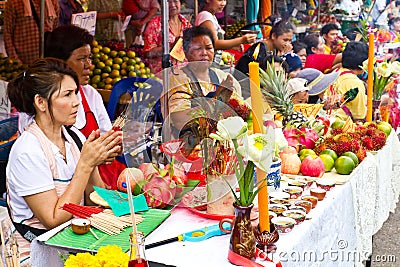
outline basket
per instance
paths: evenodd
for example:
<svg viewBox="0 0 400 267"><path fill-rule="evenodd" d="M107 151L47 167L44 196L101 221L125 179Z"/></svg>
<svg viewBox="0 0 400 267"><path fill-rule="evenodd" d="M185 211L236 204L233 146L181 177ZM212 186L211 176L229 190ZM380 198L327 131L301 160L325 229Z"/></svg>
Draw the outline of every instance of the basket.
<svg viewBox="0 0 400 267"><path fill-rule="evenodd" d="M0 121L0 140L7 140L17 133L18 129L18 117L12 117L7 119ZM15 139L10 141L9 141L1 145L0 146L0 161L7 161L9 156L10 150L15 141Z"/></svg>

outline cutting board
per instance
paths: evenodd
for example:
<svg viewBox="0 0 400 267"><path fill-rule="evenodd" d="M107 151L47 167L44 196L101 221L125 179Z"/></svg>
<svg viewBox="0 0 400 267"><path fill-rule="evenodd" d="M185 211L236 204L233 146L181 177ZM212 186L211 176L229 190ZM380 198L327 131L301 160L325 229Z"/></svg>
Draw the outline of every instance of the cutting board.
<svg viewBox="0 0 400 267"><path fill-rule="evenodd" d="M130 247L129 236L132 231L132 227L125 228L119 235L108 235L92 227L93 230L99 238L98 240L89 232L83 235L76 234L72 231L71 226L69 226L56 234L44 243L47 245L70 249L85 251L97 252L100 247L108 245L117 245L121 247L123 251L128 251ZM149 234L159 226L164 220L170 216L170 211L157 209L149 209L149 210L140 214L143 216L144 220L136 226L139 231L143 232L146 237Z"/></svg>

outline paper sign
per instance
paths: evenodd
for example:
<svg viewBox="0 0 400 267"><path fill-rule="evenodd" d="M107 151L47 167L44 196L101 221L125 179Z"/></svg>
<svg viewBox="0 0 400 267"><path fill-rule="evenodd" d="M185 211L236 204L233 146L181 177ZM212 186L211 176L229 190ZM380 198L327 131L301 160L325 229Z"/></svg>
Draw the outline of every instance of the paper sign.
<svg viewBox="0 0 400 267"><path fill-rule="evenodd" d="M130 21L131 17L131 15L130 15L126 17L122 27L121 30L122 32L126 32L125 31Z"/></svg>
<svg viewBox="0 0 400 267"><path fill-rule="evenodd" d="M89 12L88 12L72 14L71 24L78 26L85 29L89 31L90 34L94 36L95 35L96 19L97 15L97 11L91 11Z"/></svg>
<svg viewBox="0 0 400 267"><path fill-rule="evenodd" d="M9 114L11 111L11 104L8 98L6 93L6 89L8 84L9 83L3 80L0 80L0 114Z"/></svg>
<svg viewBox="0 0 400 267"><path fill-rule="evenodd" d="M296 17L296 16L298 12L299 11L295 8L294 8L291 15L292 17Z"/></svg>

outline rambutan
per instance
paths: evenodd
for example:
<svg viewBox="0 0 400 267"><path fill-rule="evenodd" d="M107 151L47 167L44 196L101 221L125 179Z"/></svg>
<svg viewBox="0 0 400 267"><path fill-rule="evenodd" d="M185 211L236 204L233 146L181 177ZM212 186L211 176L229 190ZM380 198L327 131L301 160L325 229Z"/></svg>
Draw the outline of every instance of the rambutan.
<svg viewBox="0 0 400 267"><path fill-rule="evenodd" d="M331 129L330 133L332 134L330 135L338 135L343 133L343 130L340 128L334 128L336 129Z"/></svg>
<svg viewBox="0 0 400 267"><path fill-rule="evenodd" d="M362 138L362 145L368 150L374 150L374 146L373 141L371 138L371 137L366 136Z"/></svg>
<svg viewBox="0 0 400 267"><path fill-rule="evenodd" d="M367 155L366 153L366 149L365 148L361 146L357 152L356 151L357 158L358 158L360 162L364 160Z"/></svg>

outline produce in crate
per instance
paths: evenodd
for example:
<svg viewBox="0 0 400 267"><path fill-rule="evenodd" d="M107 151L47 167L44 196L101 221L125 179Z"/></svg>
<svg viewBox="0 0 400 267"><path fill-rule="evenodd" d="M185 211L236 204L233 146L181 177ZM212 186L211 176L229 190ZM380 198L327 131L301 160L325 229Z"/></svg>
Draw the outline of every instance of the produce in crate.
<svg viewBox="0 0 400 267"><path fill-rule="evenodd" d="M274 65L267 62L267 67L265 71L260 68L260 76L261 90L268 103L271 107L273 109L283 116L282 126L284 126L289 123L293 125L300 125L308 121L308 120L303 113L294 110L294 105L288 93L287 86L287 81L283 72L277 72Z"/></svg>
<svg viewBox="0 0 400 267"><path fill-rule="evenodd" d="M25 64L19 64L18 60L7 57L2 53L0 53L0 79L3 80L9 81L13 79L21 72L27 69L27 65Z"/></svg>

